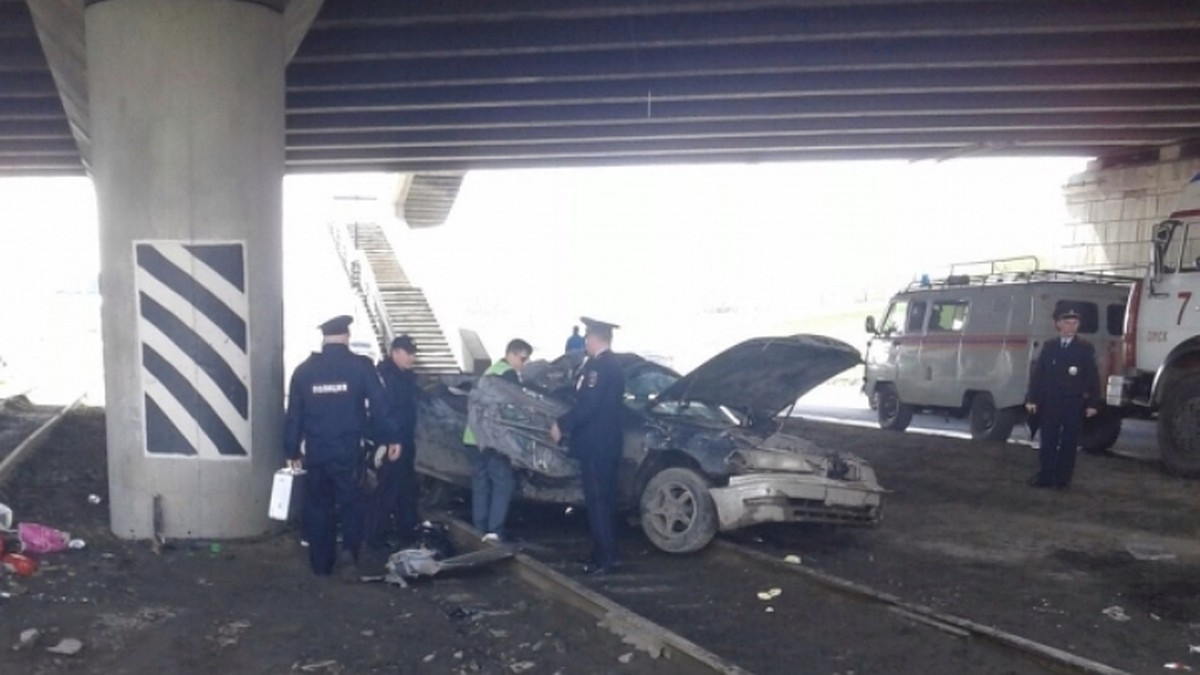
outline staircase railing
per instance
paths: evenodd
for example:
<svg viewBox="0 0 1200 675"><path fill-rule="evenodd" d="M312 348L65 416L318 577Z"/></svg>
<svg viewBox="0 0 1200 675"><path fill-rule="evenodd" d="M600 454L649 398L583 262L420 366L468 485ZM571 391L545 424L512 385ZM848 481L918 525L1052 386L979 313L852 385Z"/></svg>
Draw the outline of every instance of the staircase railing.
<svg viewBox="0 0 1200 675"><path fill-rule="evenodd" d="M335 247L352 286L366 310L379 342L380 355L386 355L389 346L394 337L388 317L387 309L371 266L363 252L357 246L355 224L345 225L331 224L329 228L335 243Z"/></svg>

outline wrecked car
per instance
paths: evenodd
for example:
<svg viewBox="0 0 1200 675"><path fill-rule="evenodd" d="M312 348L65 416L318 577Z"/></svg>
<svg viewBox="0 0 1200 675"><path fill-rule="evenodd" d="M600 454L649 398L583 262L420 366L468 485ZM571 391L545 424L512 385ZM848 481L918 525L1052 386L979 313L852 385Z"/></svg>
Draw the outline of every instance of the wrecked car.
<svg viewBox="0 0 1200 675"><path fill-rule="evenodd" d="M818 384L861 362L857 349L822 335L755 338L731 347L684 376L632 353L616 354L625 375L624 451L618 473L618 505L622 510L636 515L646 536L659 549L676 554L702 550L717 533L768 522L807 522L870 526L880 519L882 490L870 465L855 456L825 450L802 438L780 433L776 415ZM532 362L523 371L523 387L499 378L445 380L425 393L419 420L417 468L421 473L462 487L470 486L470 464L459 440L468 418L481 446L494 448L510 458L518 478L515 499L575 505L584 502L577 461L547 435L551 422L568 410L575 396L574 375L583 357L567 354L551 362Z"/></svg>

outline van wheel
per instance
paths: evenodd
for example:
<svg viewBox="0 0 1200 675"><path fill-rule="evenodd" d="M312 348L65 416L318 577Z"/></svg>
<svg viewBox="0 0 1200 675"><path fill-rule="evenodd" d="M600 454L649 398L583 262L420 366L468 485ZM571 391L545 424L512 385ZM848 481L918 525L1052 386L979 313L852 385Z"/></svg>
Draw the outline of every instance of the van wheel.
<svg viewBox="0 0 1200 675"><path fill-rule="evenodd" d="M972 439L982 441L1007 441L1016 422L1017 415L1013 408L997 409L991 394L986 392L981 392L972 397L969 413L969 422Z"/></svg>
<svg viewBox="0 0 1200 675"><path fill-rule="evenodd" d="M895 386L891 384L881 384L876 387L876 397L878 421L881 429L896 431L904 431L911 422L913 414L912 407L901 402Z"/></svg>
<svg viewBox="0 0 1200 675"><path fill-rule="evenodd" d="M1113 447L1118 439L1122 426L1122 420L1120 416L1110 409L1101 409L1096 416L1084 420L1080 436L1080 445L1082 450L1090 454L1104 454Z"/></svg>
<svg viewBox="0 0 1200 675"><path fill-rule="evenodd" d="M640 499L641 528L653 545L667 553L690 553L702 549L712 540L718 529L716 509L709 491L709 482L694 470L682 467L671 467L663 470L654 475L646 485Z"/></svg>

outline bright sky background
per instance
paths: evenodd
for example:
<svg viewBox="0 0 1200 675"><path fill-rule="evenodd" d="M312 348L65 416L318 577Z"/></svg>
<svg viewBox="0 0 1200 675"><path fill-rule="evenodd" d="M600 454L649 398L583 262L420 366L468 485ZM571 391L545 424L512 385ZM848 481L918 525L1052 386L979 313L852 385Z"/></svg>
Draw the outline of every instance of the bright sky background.
<svg viewBox="0 0 1200 675"><path fill-rule="evenodd" d="M394 221L391 208L398 179L388 175L297 176L285 180L285 299L288 369L319 341L314 325L328 316L355 310L324 226L331 220L376 220L389 226L409 276L424 287L446 327L477 329L494 355L511 336L524 336L543 357L556 355L581 313L623 324L617 348L668 355L681 370L734 341L778 328L807 315L834 311L866 293L878 297L921 273L954 261L1025 254L1053 255L1068 222L1060 189L1069 176L1086 168L1081 159L961 159L942 163L860 162L471 172L446 225L414 232ZM93 296L98 265L95 199L88 179L0 179L0 308L0 356L9 363L8 381L37 379L39 388L64 392L100 388L98 300ZM375 195L374 203L333 200L334 195Z"/></svg>

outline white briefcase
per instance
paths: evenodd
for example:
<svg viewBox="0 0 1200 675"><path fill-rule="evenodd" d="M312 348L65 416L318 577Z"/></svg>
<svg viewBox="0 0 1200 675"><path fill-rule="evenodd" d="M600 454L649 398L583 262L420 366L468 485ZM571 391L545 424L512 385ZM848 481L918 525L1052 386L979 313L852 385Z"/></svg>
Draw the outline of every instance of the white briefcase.
<svg viewBox="0 0 1200 675"><path fill-rule="evenodd" d="M300 482L297 478L304 475L305 471L301 469L282 468L275 472L269 506L269 518L281 521L288 521L294 509L299 507L299 486Z"/></svg>

